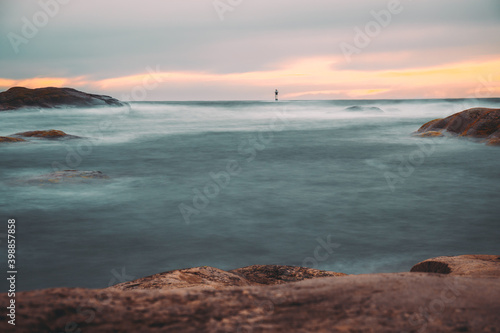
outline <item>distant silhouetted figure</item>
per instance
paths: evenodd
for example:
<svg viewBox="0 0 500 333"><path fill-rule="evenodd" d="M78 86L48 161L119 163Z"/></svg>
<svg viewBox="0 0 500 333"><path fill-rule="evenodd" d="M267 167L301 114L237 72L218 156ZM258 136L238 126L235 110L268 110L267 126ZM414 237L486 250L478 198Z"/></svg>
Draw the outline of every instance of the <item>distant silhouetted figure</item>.
<svg viewBox="0 0 500 333"><path fill-rule="evenodd" d="M278 101L278 95L279 93L277 89L275 91L275 101Z"/></svg>

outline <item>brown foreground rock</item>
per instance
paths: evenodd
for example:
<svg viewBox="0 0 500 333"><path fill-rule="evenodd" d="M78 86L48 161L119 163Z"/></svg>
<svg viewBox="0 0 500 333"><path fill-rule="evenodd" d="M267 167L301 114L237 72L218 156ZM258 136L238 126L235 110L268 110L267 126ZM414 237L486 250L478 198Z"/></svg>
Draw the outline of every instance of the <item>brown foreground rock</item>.
<svg viewBox="0 0 500 333"><path fill-rule="evenodd" d="M410 272L424 272L446 274L452 275L467 276L494 277L500 277L500 256L496 255L462 255L460 256L445 256L428 259L413 266Z"/></svg>
<svg viewBox="0 0 500 333"><path fill-rule="evenodd" d="M318 278L299 282L266 286L230 287L219 290L202 288L195 288L172 290L124 290L110 288L99 290L59 288L16 293L16 327L10 326L4 310L0 314L0 331L7 332L120 332L302 332L498 332L500 327L500 278L466 277L424 273L390 273ZM8 304L7 294L1 294L0 304Z"/></svg>
<svg viewBox="0 0 500 333"><path fill-rule="evenodd" d="M436 119L426 123L417 131L417 135L424 136L437 136L434 134L424 135L427 133L434 132L445 132L465 137L483 139L488 143L494 145L497 143L500 138L500 109L480 108L473 108L457 113L443 119Z"/></svg>
<svg viewBox="0 0 500 333"><path fill-rule="evenodd" d="M25 107L50 108L70 106L75 107L90 107L113 106L124 106L126 104L109 96L90 94L70 88L59 88L51 87L32 89L21 87L13 87L5 91L0 93L0 111L14 110Z"/></svg>

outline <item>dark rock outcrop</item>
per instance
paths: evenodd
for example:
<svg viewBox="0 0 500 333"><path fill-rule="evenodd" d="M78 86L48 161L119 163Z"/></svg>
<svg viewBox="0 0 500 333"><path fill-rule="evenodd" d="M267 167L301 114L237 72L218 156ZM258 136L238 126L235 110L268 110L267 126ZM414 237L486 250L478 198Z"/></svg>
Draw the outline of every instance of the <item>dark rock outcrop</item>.
<svg viewBox="0 0 500 333"><path fill-rule="evenodd" d="M109 96L90 94L70 88L59 88L51 87L32 89L21 87L13 87L6 91L0 93L0 111L13 110L26 107L33 108L77 107L90 107L113 106L124 106L126 104Z"/></svg>
<svg viewBox="0 0 500 333"><path fill-rule="evenodd" d="M473 108L452 115L443 119L436 119L429 122L420 127L416 134L423 136L437 136L436 134L426 135L424 134L431 132L447 132L456 135L466 137L481 139L485 140L488 144L497 145L500 140L500 109L478 108Z"/></svg>
<svg viewBox="0 0 500 333"><path fill-rule="evenodd" d="M90 171L68 170L58 171L22 180L21 182L26 184L35 185L51 184L60 183L87 183L93 180L102 180L109 179L109 177L100 171Z"/></svg>
<svg viewBox="0 0 500 333"><path fill-rule="evenodd" d="M315 278L324 277L345 276L347 274L320 270L309 268L293 266L271 265L254 265L229 271L243 277L252 283L257 284L268 285L281 284L291 282L295 282Z"/></svg>
<svg viewBox="0 0 500 333"><path fill-rule="evenodd" d="M118 284L109 288L112 289L126 290L139 289L159 289L163 290L191 288L200 288L221 289L226 287L245 286L249 286L252 284L244 278L232 273L216 268L207 266L175 270L157 274L132 281Z"/></svg>
<svg viewBox="0 0 500 333"><path fill-rule="evenodd" d="M0 136L0 142L22 142L26 141L26 140L19 138L12 137L8 137Z"/></svg>
<svg viewBox="0 0 500 333"><path fill-rule="evenodd" d="M295 282L318 277L339 276L344 276L345 274L300 267L291 266L269 265L254 265L229 271L225 271L217 268L207 266L177 270L161 273L116 285L109 288L122 290L137 289L164 289L201 288L220 289L228 287L259 285L271 285Z"/></svg>
<svg viewBox="0 0 500 333"><path fill-rule="evenodd" d="M27 137L31 138L31 137L48 139L75 138L79 138L78 136L70 135L65 133L65 132L58 130L50 129L52 130L45 130L31 131L23 132L12 134L13 137Z"/></svg>
<svg viewBox="0 0 500 333"><path fill-rule="evenodd" d="M446 256L428 259L413 266L410 272L423 272L455 275L466 276L476 276L487 277L489 276L500 277L500 256L496 255L464 255L460 256Z"/></svg>

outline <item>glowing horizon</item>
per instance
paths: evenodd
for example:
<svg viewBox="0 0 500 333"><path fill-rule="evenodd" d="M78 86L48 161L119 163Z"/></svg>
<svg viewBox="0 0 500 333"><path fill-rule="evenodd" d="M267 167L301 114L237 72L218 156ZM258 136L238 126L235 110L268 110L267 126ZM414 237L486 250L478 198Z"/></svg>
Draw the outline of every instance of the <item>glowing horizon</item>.
<svg viewBox="0 0 500 333"><path fill-rule="evenodd" d="M256 87L264 87L271 92L276 86L280 91L281 99L308 99L312 96L321 99L333 99L392 98L396 94L401 99L418 97L415 92L421 93L421 98L455 98L500 97L499 76L491 76L500 66L500 58L481 62L466 62L437 67L431 67L398 71L385 70L381 71L337 71L331 68L332 62L329 58L300 60L281 70L257 72L222 74L199 72L149 72L100 80L91 80L85 77L40 77L17 80L0 78L0 87L7 89L13 86L23 86L28 88L55 87L70 87L102 92L111 92L130 91L136 87L142 86L146 79L152 85L188 85L195 83L209 82L228 86L241 85ZM398 91L397 86L412 86L413 94L405 94ZM299 90L296 86L310 86L314 89ZM441 90L431 89L437 86L446 87ZM363 79L363 85L357 82Z"/></svg>

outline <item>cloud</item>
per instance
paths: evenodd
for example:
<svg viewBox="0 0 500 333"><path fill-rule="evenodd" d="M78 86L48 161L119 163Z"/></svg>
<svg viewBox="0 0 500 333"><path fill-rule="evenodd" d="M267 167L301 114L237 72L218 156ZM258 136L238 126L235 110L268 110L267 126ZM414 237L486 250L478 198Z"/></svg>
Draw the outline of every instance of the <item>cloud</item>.
<svg viewBox="0 0 500 333"><path fill-rule="evenodd" d="M179 81L169 81L170 87L150 94L155 98L223 99L240 95L243 99L258 98L270 86L283 86L290 90L290 96L349 96L342 88L335 88L336 79L353 86L347 89L367 92L374 88L379 94L398 94L384 78L374 76L373 87L365 87L366 78L371 78L370 72L411 70L418 68L448 67L458 63L475 62L487 62L500 54L500 45L494 41L500 30L500 6L498 0L468 1L464 0L420 1L401 0L402 12L391 17L390 24L349 62L345 61L338 44L342 42L352 43L356 27L363 29L368 22L374 20L372 11L379 12L387 8L389 1L354 2L323 0L312 2L293 0L244 0L220 20L211 0L184 0L106 1L89 0L71 2L60 6L58 13L26 44L20 45L20 53L14 53L7 38L0 38L0 64L2 77L13 82L42 82L40 78L53 78L66 79L82 87L91 87L120 92L118 85L106 87L103 83L124 80L123 89L128 89L129 78L139 77L145 73L147 67L160 67ZM21 34L24 16L30 20L41 8L38 0L5 1L0 4L2 36L10 32ZM330 79L324 75L318 75L316 66L335 78ZM274 78L271 73L286 72L288 76ZM236 79L238 73L252 81ZM351 82L350 77L363 78L360 82ZM352 72L361 72L364 76L353 76ZM178 98L172 97L170 91L176 91ZM318 61L316 65L304 63Z"/></svg>

